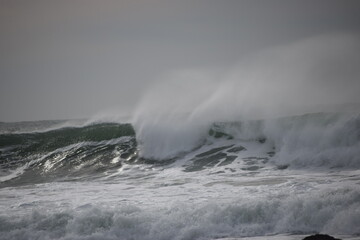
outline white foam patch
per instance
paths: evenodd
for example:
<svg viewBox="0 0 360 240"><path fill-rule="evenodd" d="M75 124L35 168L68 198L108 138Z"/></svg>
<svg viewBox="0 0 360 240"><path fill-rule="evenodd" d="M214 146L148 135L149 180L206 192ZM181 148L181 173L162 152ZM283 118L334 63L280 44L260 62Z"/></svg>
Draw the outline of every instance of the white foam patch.
<svg viewBox="0 0 360 240"><path fill-rule="evenodd" d="M234 201L224 202L213 201L201 204L183 203L175 203L149 207L139 206L135 203L123 203L119 201L115 204L104 203L100 206L94 202L89 204L84 203L75 208L60 211L52 210L42 211L44 203L36 202L31 205L31 209L35 209L16 217L2 214L0 217L1 225L0 229L1 235L0 239L137 239L212 239L230 237L244 237L291 233L301 233L305 234L325 231L330 234L359 234L359 230L355 224L359 217L360 188L348 188L346 189L336 189L292 196L266 194L259 199L254 197L240 196ZM24 204L19 208L27 208Z"/></svg>

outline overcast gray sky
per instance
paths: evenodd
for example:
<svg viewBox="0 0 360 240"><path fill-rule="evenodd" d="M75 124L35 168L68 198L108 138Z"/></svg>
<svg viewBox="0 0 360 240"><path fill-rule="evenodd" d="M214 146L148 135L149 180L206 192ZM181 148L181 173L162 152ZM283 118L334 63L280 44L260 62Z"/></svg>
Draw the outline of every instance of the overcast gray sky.
<svg viewBox="0 0 360 240"><path fill-rule="evenodd" d="M280 47L318 36L340 34L357 36L360 32L360 1L340 0L224 0L220 1L206 0L193 1L187 0L170 1L146 0L98 0L0 0L0 121L12 121L79 118L86 117L111 109L126 114L131 112L142 97L158 79L169 73L186 69L209 69L222 71L236 66L245 59L259 52ZM359 58L350 58L353 67L344 67L340 72L345 74L332 81L342 81L359 68ZM345 50L360 55L357 43L351 40L351 48ZM358 87L357 73L346 83ZM340 95L348 95L345 89Z"/></svg>

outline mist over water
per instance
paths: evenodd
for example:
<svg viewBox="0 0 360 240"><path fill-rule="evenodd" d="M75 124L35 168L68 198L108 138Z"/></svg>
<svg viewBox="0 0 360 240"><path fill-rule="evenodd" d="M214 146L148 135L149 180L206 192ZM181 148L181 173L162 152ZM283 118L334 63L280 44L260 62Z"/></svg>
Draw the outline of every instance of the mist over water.
<svg viewBox="0 0 360 240"><path fill-rule="evenodd" d="M221 71L209 70L191 70L176 72L166 77L150 88L138 105L132 120L135 128L140 146L140 153L144 156L152 158L166 158L183 151L188 151L202 143L204 136L212 123L220 121L237 121L255 119L270 119L287 116L319 112L359 112L360 94L359 96L360 82L360 35L340 33L329 35L322 35L305 39L283 46L277 47L248 56L243 57L238 65L230 69Z"/></svg>

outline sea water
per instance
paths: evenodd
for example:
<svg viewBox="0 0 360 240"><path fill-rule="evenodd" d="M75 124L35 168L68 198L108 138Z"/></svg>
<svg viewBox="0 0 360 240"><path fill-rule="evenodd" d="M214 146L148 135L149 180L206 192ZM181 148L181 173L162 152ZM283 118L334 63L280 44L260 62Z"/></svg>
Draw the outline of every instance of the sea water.
<svg viewBox="0 0 360 240"><path fill-rule="evenodd" d="M129 123L89 121L67 121L8 123L1 123L0 148L0 239L178 239L302 239L306 234L323 233L350 239L360 239L360 115L356 113L315 113L310 114L264 119L210 122L191 124L190 120L173 122L143 122L139 120Z"/></svg>

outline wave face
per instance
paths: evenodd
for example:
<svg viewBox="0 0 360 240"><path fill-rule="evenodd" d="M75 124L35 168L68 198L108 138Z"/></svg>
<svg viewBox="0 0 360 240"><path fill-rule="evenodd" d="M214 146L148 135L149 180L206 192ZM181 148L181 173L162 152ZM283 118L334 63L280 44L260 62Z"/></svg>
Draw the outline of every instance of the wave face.
<svg viewBox="0 0 360 240"><path fill-rule="evenodd" d="M0 135L0 165L2 172L2 179L7 180L11 179L15 184L40 182L58 178L71 177L96 177L95 173L106 171L121 164L116 158L129 158L136 150L135 132L130 124L104 123L80 127L69 127L40 132L24 133L9 133Z"/></svg>

